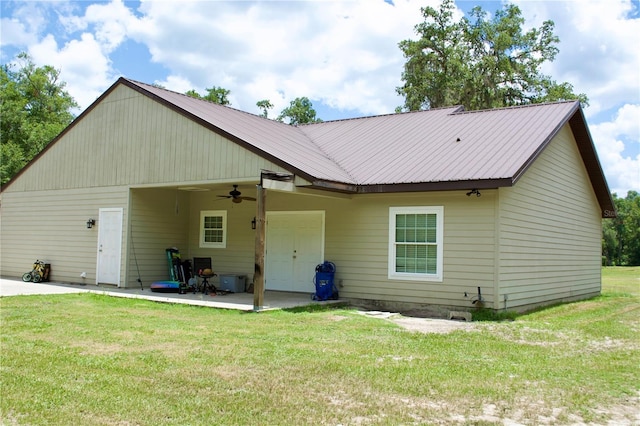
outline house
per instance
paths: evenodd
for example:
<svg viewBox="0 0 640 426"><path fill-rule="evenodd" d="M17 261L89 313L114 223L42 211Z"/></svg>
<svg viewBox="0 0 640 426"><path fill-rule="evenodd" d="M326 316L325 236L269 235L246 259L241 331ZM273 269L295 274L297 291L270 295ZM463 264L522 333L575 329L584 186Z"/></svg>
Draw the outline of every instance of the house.
<svg viewBox="0 0 640 426"><path fill-rule="evenodd" d="M599 294L601 287L601 218L615 216L614 205L579 103L565 102L468 112L457 107L327 122L295 127L121 77L1 190L1 275L18 278L37 258L52 263L51 276L55 281L132 287L168 278L164 249L177 246L184 258L211 257L216 273L246 274L251 283L257 258L263 256L265 289L313 293L314 266L328 259L337 265L335 280L342 299L399 310L414 307L466 310L479 306L497 310L524 310L547 304L587 298ZM266 222L263 245L257 244L255 221L260 203ZM236 188L247 199L234 199L230 194ZM254 202L260 190L264 201Z"/></svg>

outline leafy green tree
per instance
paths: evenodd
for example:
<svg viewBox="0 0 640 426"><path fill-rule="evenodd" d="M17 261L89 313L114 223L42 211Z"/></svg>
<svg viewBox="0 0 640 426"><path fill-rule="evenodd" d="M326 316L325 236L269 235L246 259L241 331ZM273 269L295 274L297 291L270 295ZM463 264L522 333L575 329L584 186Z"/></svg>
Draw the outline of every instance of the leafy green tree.
<svg viewBox="0 0 640 426"><path fill-rule="evenodd" d="M603 253L606 265L632 266L636 266L640 265L640 194L635 191L628 191L626 198L620 198L614 193L613 197L617 213L617 218L603 220L603 235L602 239Z"/></svg>
<svg viewBox="0 0 640 426"><path fill-rule="evenodd" d="M408 110L415 110L441 107L457 104L461 94L465 89L466 74L467 70L465 64L471 60L468 50L464 48L463 41L464 33L463 22L453 22L453 13L455 6L454 0L444 0L438 10L428 6L421 9L425 21L415 26L415 31L421 37L417 40L405 40L400 42L399 46L407 60L402 74L403 86L396 89L399 94L405 97L405 103L404 107Z"/></svg>
<svg viewBox="0 0 640 426"><path fill-rule="evenodd" d="M273 108L273 104L268 100L266 98L265 100L261 100L256 103L256 106L262 109L262 117L267 118L268 116L268 111Z"/></svg>
<svg viewBox="0 0 640 426"><path fill-rule="evenodd" d="M626 258L628 265L636 266L640 265L640 194L635 191L629 191L626 198L627 204L627 221L625 231L627 253Z"/></svg>
<svg viewBox="0 0 640 426"><path fill-rule="evenodd" d="M558 51L557 44L560 40L553 33L554 25L553 21L545 21L540 28L534 28L526 32L522 30L525 21L518 6L506 4L489 19L488 13L478 6L469 13L472 20L463 18L456 22L452 18L456 7L454 0L443 0L439 8L425 7L421 9L424 21L415 26L415 31L419 36L419 40L403 40L398 44L406 59L402 78L404 85L395 89L405 98L404 109L415 110L457 105L462 105L469 110L483 109L570 99L578 99L585 105L588 101L585 94L573 94L573 87L568 83L558 83L539 71L542 64L553 61Z"/></svg>
<svg viewBox="0 0 640 426"><path fill-rule="evenodd" d="M209 101L215 103L222 105L230 105L230 102L228 98L230 91L221 87L214 86L211 88L206 88L207 93L205 96L201 95L196 91L192 89L184 93L188 96Z"/></svg>
<svg viewBox="0 0 640 426"><path fill-rule="evenodd" d="M79 106L65 89L66 83L60 81L60 71L50 66L36 67L29 55L25 53L18 54L16 63L0 65L0 140L1 144L0 183L5 184L68 125L74 118L72 110Z"/></svg>
<svg viewBox="0 0 640 426"><path fill-rule="evenodd" d="M295 125L322 122L322 120L316 117L316 112L313 108L311 101L306 97L299 97L290 102L290 105L282 110L280 114L277 118L278 121L283 121L288 120L288 124Z"/></svg>

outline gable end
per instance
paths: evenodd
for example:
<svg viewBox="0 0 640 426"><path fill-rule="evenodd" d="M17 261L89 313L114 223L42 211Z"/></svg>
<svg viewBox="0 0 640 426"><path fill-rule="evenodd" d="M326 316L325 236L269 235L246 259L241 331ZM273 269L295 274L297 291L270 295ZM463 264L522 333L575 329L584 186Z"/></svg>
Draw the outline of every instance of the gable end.
<svg viewBox="0 0 640 426"><path fill-rule="evenodd" d="M616 218L617 214L614 203L599 160L581 108L570 118L569 122L578 146L579 150L588 173L595 193L602 210L602 218Z"/></svg>
<svg viewBox="0 0 640 426"><path fill-rule="evenodd" d="M577 100L574 107L566 117L559 121L558 126L549 135L529 159L523 165L512 178L513 186L529 168L561 130L565 124L569 123L575 139L583 162L587 170L590 181L601 209L602 218L615 218L617 215L611 194L594 145L584 117L580 104Z"/></svg>

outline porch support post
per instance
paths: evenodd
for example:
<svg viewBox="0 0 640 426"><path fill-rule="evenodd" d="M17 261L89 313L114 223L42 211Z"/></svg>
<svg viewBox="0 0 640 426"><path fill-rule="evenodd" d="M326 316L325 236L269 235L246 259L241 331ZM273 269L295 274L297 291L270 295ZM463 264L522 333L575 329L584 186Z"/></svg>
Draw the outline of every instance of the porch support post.
<svg viewBox="0 0 640 426"><path fill-rule="evenodd" d="M256 199L257 203L256 219L255 250L254 284L254 303L253 310L257 312L262 310L264 306L264 262L265 240L266 229L265 222L265 216L266 192L261 183L257 185L257 195Z"/></svg>

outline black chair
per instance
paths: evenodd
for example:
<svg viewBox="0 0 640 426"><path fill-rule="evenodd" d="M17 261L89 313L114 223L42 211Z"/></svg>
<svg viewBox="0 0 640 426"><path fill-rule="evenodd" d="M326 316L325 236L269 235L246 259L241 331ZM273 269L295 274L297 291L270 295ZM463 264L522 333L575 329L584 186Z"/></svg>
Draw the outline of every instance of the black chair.
<svg viewBox="0 0 640 426"><path fill-rule="evenodd" d="M194 275L196 275L202 279L202 281L199 286L198 290L204 293L208 293L209 290L216 292L217 288L208 280L218 275L214 273L210 274L203 274L202 272L208 269L212 271L212 262L211 258L205 257L193 257L193 267Z"/></svg>

